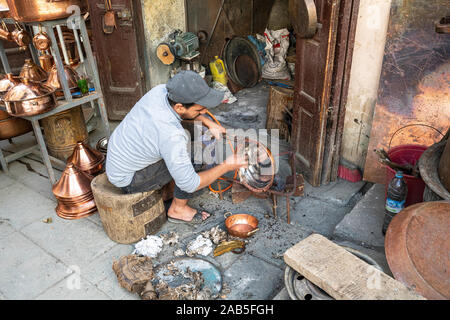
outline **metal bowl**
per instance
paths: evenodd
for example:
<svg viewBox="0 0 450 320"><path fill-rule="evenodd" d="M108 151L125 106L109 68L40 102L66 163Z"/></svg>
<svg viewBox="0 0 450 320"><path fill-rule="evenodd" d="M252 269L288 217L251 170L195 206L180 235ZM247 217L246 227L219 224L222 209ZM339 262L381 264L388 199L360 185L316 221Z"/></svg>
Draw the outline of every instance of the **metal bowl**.
<svg viewBox="0 0 450 320"><path fill-rule="evenodd" d="M225 221L225 225L229 234L236 237L243 238L247 238L254 234L258 229L258 219L251 215L247 214L231 214L231 212L224 213Z"/></svg>

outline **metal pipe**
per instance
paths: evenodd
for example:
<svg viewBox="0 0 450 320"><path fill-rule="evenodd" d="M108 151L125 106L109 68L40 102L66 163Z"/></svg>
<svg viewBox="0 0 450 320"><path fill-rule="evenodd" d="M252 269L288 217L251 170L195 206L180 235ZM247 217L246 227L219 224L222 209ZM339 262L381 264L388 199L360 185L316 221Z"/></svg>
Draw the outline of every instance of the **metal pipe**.
<svg viewBox="0 0 450 320"><path fill-rule="evenodd" d="M68 65L70 64L70 63L67 52L63 36L61 27L62 26L58 25L56 27L58 35L60 41L61 47L63 54L65 63Z"/></svg>

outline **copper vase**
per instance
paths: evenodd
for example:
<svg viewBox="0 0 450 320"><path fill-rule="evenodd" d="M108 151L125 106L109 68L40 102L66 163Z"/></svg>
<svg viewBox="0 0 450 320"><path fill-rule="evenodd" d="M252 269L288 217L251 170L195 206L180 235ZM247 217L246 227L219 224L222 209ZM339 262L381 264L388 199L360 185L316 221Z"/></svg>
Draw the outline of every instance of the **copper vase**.
<svg viewBox="0 0 450 320"><path fill-rule="evenodd" d="M102 172L104 164L105 156L100 152L90 147L89 145L82 142L78 142L74 149L73 154L69 157L67 161L73 163L76 167L84 172L94 176Z"/></svg>
<svg viewBox="0 0 450 320"><path fill-rule="evenodd" d="M58 201L58 205L55 209L58 216L62 218L71 220L83 218L93 214L97 210L92 192L91 186L92 176L76 168L73 163L69 162L61 176L60 180L53 186L52 191Z"/></svg>
<svg viewBox="0 0 450 320"><path fill-rule="evenodd" d="M32 59L25 59L25 63L22 68L19 77L23 79L24 78L26 78L30 80L30 81L43 82L47 80L48 76L47 72L41 67L34 63Z"/></svg>

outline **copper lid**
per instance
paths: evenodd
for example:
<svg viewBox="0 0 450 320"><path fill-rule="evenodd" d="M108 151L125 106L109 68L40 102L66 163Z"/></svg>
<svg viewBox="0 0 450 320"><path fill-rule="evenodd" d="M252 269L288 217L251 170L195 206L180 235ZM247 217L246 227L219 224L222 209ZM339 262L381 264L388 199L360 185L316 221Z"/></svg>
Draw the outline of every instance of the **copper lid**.
<svg viewBox="0 0 450 320"><path fill-rule="evenodd" d="M394 277L408 287L413 289L427 299L450 299L450 278L449 274L450 266L450 243L448 234L450 229L450 201L436 201L419 203L406 208L393 218L387 230L385 241L385 249L387 261Z"/></svg>
<svg viewBox="0 0 450 320"><path fill-rule="evenodd" d="M101 171L103 167L103 163L106 157L100 152L92 148L88 145L82 142L78 142L74 149L72 154L67 161L72 163L78 168L83 171L93 175Z"/></svg>
<svg viewBox="0 0 450 320"><path fill-rule="evenodd" d="M26 78L32 81L42 82L46 80L47 80L48 76L47 72L42 68L36 64L34 63L32 59L26 59L19 76L21 78Z"/></svg>
<svg viewBox="0 0 450 320"><path fill-rule="evenodd" d="M73 198L82 197L91 192L91 188L90 184L93 177L83 172L74 166L73 163L68 163L59 181L53 186L52 191L56 198L61 199L67 199L69 200Z"/></svg>
<svg viewBox="0 0 450 320"><path fill-rule="evenodd" d="M66 77L68 84L69 89L79 88L78 87L78 80L80 80L80 77L72 67L68 65L64 65L64 73ZM51 70L47 81L46 84L47 85L57 90L62 90L62 85L59 79L58 69L57 68L55 64L54 64Z"/></svg>
<svg viewBox="0 0 450 320"><path fill-rule="evenodd" d="M26 78L24 78L21 83L17 84L8 91L5 95L3 99L8 102L12 102L21 101L38 98L54 93L54 89L42 84L38 82L33 82Z"/></svg>

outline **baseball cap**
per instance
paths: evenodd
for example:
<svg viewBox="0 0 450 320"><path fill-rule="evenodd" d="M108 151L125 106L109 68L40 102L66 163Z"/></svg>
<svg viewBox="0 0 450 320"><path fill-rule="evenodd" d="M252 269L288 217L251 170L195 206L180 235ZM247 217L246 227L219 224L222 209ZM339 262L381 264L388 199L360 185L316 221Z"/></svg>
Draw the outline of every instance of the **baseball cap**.
<svg viewBox="0 0 450 320"><path fill-rule="evenodd" d="M194 71L190 71L182 70L167 82L166 87L169 99L179 103L193 103L198 104L207 108L212 108L218 106L223 100L224 96L224 92L223 92L210 88L202 77Z"/></svg>

